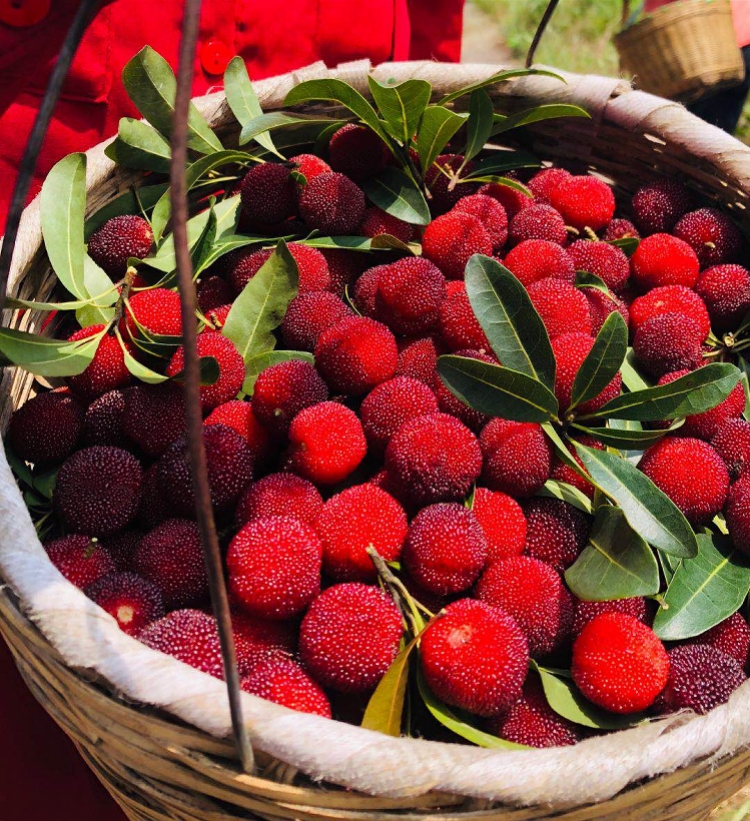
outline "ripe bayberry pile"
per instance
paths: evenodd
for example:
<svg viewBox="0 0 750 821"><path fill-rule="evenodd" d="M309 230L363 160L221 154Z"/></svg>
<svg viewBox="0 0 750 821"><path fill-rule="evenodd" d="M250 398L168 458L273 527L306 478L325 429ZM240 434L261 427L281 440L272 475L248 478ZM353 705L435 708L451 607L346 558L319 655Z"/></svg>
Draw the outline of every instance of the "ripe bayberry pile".
<svg viewBox="0 0 750 821"><path fill-rule="evenodd" d="M744 239L725 213L696 204L689 190L669 179L643 186L633 197L625 218L616 216L614 192L602 180L547 167L526 179L528 193L497 182L474 183L464 178L473 165L458 154L441 155L425 176L433 219L422 231L367 202L360 185L391 162L379 137L352 123L333 134L325 160L310 153L254 166L241 183L240 231L300 238L288 246L299 272L299 293L291 302L276 333L284 348L302 355L263 368L247 396L245 360L223 329L235 300L275 253L262 242L226 254L200 276L198 355L216 359L219 377L201 389L209 483L224 546L242 685L246 691L299 710L358 721L366 702L421 619L418 671L430 693L474 725L509 741L538 747L573 744L593 729L574 723L551 706L533 665L569 669L575 688L592 705L614 714L662 714L689 707L701 714L722 703L744 680L750 646L750 627L738 611L702 635L664 645L651 627L656 603L641 597L585 602L572 594L564 575L588 544L592 508L544 493L551 479L601 504L585 475L560 458L540 424L488 416L463 402L437 374L438 357L449 353L491 364L499 362L467 296L463 272L475 253L499 260L523 285L549 336L556 363L554 390L565 424L576 377L608 315L616 311L628 322L635 360L646 379L664 385L730 352L736 331L750 308L750 276ZM184 427L180 301L174 288L154 283L145 267L131 283L125 316L102 339L92 363L63 388L39 394L15 412L6 438L16 457L46 471L58 467L54 495L55 536L45 544L54 566L142 642L215 676L223 676L216 622L212 616L187 460ZM723 512L735 548L750 554L750 431L742 384L714 408L690 416L644 451L639 468L672 500L696 529ZM154 234L142 216L110 218L91 237L87 251L115 282L124 277L129 258L147 256ZM402 251L319 249L304 242L310 230L333 235L396 237ZM158 370L158 359L143 342L155 338L177 340L161 368L173 381L149 385L133 379L124 352ZM619 371L598 395L576 408L575 415L592 413L623 392ZM428 717L416 711L415 733L435 734ZM98 324L75 331L71 339L85 339L104 330ZM581 443L604 449L595 437L577 436ZM419 239L421 256L406 252Z"/></svg>

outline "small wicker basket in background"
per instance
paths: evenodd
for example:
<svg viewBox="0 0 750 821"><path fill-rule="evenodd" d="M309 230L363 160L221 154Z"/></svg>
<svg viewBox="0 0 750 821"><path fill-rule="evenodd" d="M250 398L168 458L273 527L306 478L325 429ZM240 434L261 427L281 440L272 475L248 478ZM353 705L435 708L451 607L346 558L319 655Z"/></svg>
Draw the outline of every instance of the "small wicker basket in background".
<svg viewBox="0 0 750 821"><path fill-rule="evenodd" d="M744 63L735 38L730 0L678 0L657 9L643 19L619 32L614 39L623 71L633 75L635 85L643 90L666 98L689 102L698 98L709 90L732 85L741 82L745 73ZM628 1L625 1L623 18L627 17Z"/></svg>

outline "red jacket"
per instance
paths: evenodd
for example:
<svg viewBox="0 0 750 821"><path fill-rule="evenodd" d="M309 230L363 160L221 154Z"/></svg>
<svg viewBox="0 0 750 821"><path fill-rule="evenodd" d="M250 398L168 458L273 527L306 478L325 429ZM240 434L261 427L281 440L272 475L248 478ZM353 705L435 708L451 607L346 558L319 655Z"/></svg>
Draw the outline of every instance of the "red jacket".
<svg viewBox="0 0 750 821"><path fill-rule="evenodd" d="M243 55L253 80L282 73L322 59L331 66L344 61L368 57L374 62L410 59L459 60L463 0L204 0L194 88L195 95L220 87L224 63L235 54ZM40 156L32 197L53 164L67 153L87 149L116 132L119 117L137 115L119 82L123 65L147 43L176 66L183 1L179 0L114 0L101 9L87 32L77 54ZM124 817L77 756L72 745L37 706L16 673L5 647L0 643L0 817L5 821L124 821ZM0 0L0 217L4 222L18 165L56 53L78 3L74 0L22 0L19 8Z"/></svg>

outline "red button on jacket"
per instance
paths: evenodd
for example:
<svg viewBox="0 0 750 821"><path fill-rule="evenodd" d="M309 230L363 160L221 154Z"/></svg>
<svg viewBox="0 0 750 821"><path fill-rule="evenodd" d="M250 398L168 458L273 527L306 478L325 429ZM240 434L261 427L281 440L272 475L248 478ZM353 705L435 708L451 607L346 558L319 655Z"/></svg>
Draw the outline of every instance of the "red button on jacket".
<svg viewBox="0 0 750 821"><path fill-rule="evenodd" d="M253 80L292 70L322 59L329 65L366 57L374 62L411 59L459 60L463 0L204 0L199 42L225 44L230 55L241 54ZM80 46L42 150L32 195L36 194L43 178L55 162L72 151L83 151L115 133L120 116L138 116L119 82L123 65L147 43L176 66L183 1L114 0L103 4ZM121 812L77 756L72 745L33 700L20 679L7 652L0 641L0 820L14 821L126 821ZM56 52L78 5L76 0L22 0L26 21L14 29L2 10L8 11L10 0L0 0L0 219L4 222L17 170ZM220 54L205 62L199 51L193 92L201 95L221 82Z"/></svg>

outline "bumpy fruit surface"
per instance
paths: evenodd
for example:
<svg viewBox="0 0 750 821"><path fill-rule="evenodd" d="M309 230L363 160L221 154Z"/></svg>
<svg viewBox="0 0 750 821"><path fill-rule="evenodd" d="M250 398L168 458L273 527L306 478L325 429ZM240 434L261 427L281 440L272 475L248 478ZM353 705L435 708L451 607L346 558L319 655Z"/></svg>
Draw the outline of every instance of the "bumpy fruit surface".
<svg viewBox="0 0 750 821"><path fill-rule="evenodd" d="M319 491L312 483L292 473L275 473L266 476L249 485L238 502L235 517L236 523L240 526L255 518L266 518L270 516L288 516L298 519L308 525L313 525L323 506L323 500Z"/></svg>
<svg viewBox="0 0 750 821"><path fill-rule="evenodd" d="M54 540L45 544L45 549L52 563L68 581L83 590L94 582L110 573L114 572L116 568L114 560L109 550L96 540L84 535L71 534Z"/></svg>
<svg viewBox="0 0 750 821"><path fill-rule="evenodd" d="M299 199L299 212L306 224L311 228L319 230L325 235L353 235L362 220L365 212L365 199L362 190L347 177L340 173L332 172L318 175L308 182L301 192Z"/></svg>
<svg viewBox="0 0 750 821"><path fill-rule="evenodd" d="M382 383L375 388L363 400L360 410L362 424L370 447L374 452L382 454L391 438L405 422L423 415L438 412L438 403L432 390L421 381L401 375Z"/></svg>
<svg viewBox="0 0 750 821"><path fill-rule="evenodd" d="M590 528L590 521L586 514L564 501L555 499L539 497L530 499L523 504L527 522L526 554L549 564L561 573L572 564L585 546Z"/></svg>
<svg viewBox="0 0 750 821"><path fill-rule="evenodd" d="M92 361L81 374L68 377L67 381L74 393L78 394L89 402L107 392L123 386L129 382L131 377L125 363L123 350L116 337L105 333L100 340ZM103 331L105 326L101 324L86 327L72 334L68 341L75 342L92 337Z"/></svg>
<svg viewBox="0 0 750 821"><path fill-rule="evenodd" d="M67 391L53 391L36 395L15 411L12 415L8 431L8 440L18 457L40 466L47 465L62 461L70 455L78 443L84 422L85 407L81 401Z"/></svg>
<svg viewBox="0 0 750 821"><path fill-rule="evenodd" d="M484 458L482 480L490 489L511 495L517 498L533 496L539 491L550 476L551 464L551 449L540 425L533 423L525 423L493 418L482 430L479 441Z"/></svg>
<svg viewBox="0 0 750 821"><path fill-rule="evenodd" d="M331 708L328 698L318 684L296 663L290 658L277 654L257 663L241 682L241 689L251 694L297 711L323 716L327 718L331 718Z"/></svg>
<svg viewBox="0 0 750 821"><path fill-rule="evenodd" d="M484 488L476 488L471 509L484 532L487 542L487 562L522 554L525 546L527 525L523 510L517 501L509 495Z"/></svg>
<svg viewBox="0 0 750 821"><path fill-rule="evenodd" d="M493 242L491 236L485 229L479 218L467 212L454 210L448 214L438 217L427 226L423 234L422 243L424 256L436 264L448 279L462 279L466 265L473 254L481 254L491 256L493 249Z"/></svg>
<svg viewBox="0 0 750 821"><path fill-rule="evenodd" d="M143 259L149 254L153 241L153 234L150 224L142 217L134 215L119 215L108 220L92 233L88 242L88 255L115 281L125 276L128 258Z"/></svg>
<svg viewBox="0 0 750 821"><path fill-rule="evenodd" d="M123 632L135 636L148 624L163 616L165 612L163 598L158 586L133 573L123 572L116 572L104 576L86 588L85 592L88 598L94 601L114 618Z"/></svg>
<svg viewBox="0 0 750 821"><path fill-rule="evenodd" d="M287 432L292 420L301 410L327 400L328 388L312 364L297 359L277 364L265 369L258 377L255 385L252 399L255 416L267 429L277 436L282 436Z"/></svg>
<svg viewBox="0 0 750 821"><path fill-rule="evenodd" d="M147 626L139 635L139 640L148 647L171 656L201 671L218 678L224 678L223 665L217 624L215 618L199 610L185 609L174 611Z"/></svg>

